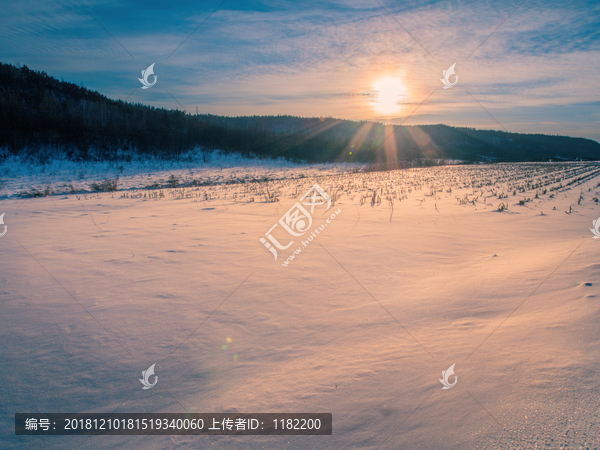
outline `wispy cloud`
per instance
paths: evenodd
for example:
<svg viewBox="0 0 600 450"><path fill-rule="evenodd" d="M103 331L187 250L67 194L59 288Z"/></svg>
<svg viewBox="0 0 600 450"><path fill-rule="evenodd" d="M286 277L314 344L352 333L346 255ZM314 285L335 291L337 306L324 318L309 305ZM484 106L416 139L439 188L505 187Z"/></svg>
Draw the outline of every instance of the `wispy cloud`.
<svg viewBox="0 0 600 450"><path fill-rule="evenodd" d="M550 132L553 126L571 135L600 139L598 120L587 105L600 101L600 91L595 80L600 69L600 5L590 1L563 2L527 0L503 23L521 1L421 1L395 2L381 0L388 13L374 0L341 2L245 1L228 0L167 60L167 56L220 4L220 0L171 4L79 0L102 27L76 2L23 2L6 5L1 13L4 26L0 31L0 50L5 62L20 63L87 86L114 98L124 98L134 93L128 100L172 108L179 107L167 91L189 110L223 114L275 114L324 115L355 119L375 119L401 122L433 89L439 89L410 119L410 123L438 123L495 128L497 124L466 94L466 89L511 131ZM393 116L381 117L373 108L373 82L386 75L400 78L409 93ZM141 70L154 62L159 81L153 89L141 90L137 80ZM442 91L439 80L443 70L455 62L459 82L454 89ZM557 110L571 111L563 120Z"/></svg>

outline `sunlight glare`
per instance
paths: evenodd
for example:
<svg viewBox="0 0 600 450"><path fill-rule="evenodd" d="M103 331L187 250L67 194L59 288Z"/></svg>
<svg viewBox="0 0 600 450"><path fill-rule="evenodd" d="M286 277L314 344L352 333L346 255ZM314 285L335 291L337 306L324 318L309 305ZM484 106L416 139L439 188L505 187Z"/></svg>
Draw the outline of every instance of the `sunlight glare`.
<svg viewBox="0 0 600 450"><path fill-rule="evenodd" d="M397 103L405 93L405 89L400 79L393 77L384 77L374 83L374 90L378 92L377 99L374 104L374 109L381 114L389 115L395 113L401 106Z"/></svg>

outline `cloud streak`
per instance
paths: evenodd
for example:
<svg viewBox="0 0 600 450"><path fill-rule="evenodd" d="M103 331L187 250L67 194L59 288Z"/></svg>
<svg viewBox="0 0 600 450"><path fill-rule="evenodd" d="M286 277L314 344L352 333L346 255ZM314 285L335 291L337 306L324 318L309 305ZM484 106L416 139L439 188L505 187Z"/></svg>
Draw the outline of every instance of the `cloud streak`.
<svg viewBox="0 0 600 450"><path fill-rule="evenodd" d="M7 62L24 64L63 79L83 84L110 97L123 99L135 92L128 100L169 108L180 107L166 91L170 92L187 110L231 115L254 114L322 115L361 120L385 120L398 123L434 89L439 89L410 119L410 123L445 123L464 126L497 126L466 92L466 89L510 131L541 132L552 133L553 126L569 135L600 139L597 114L590 114L590 107L600 100L596 79L600 67L600 5L585 1L565 2L527 0L482 46L477 48L521 1L437 1L397 3L381 0L391 16L373 0L346 2L228 1L187 40L181 43L222 1L182 2L175 7L160 2L138 3L80 0L83 6L134 56L134 60L79 6L71 2L46 3L37 1L7 5L2 13L5 26L0 32L0 51ZM399 111L386 118L373 111L374 81L384 76L398 77L406 88L409 97L400 99ZM142 91L137 80L140 71L154 62L159 81L154 88ZM450 90L441 91L441 72L455 62L460 83ZM433 59L416 43L414 37L433 55ZM561 119L560 109L571 113ZM166 57L181 45L167 62Z"/></svg>

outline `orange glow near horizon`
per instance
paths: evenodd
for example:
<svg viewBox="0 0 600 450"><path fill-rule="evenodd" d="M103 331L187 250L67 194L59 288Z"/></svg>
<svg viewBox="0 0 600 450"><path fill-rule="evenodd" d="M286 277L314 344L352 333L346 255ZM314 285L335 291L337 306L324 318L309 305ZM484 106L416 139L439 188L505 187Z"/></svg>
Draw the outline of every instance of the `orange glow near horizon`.
<svg viewBox="0 0 600 450"><path fill-rule="evenodd" d="M376 111L381 114L388 115L394 114L396 112L400 109L400 105L398 103L402 97L406 96L406 89L399 77L394 77L388 76L379 79L373 84L374 90L378 92L377 99L373 106Z"/></svg>

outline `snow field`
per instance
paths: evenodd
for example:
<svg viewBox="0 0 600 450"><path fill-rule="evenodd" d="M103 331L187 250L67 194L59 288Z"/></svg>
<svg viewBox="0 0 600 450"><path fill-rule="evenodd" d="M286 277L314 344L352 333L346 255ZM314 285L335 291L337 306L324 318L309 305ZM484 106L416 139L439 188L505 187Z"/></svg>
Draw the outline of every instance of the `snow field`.
<svg viewBox="0 0 600 450"><path fill-rule="evenodd" d="M600 448L599 410L600 268L597 244L589 229L600 214L598 166L586 162L446 167L352 174L335 172L325 176L242 183L1 200L8 232L1 238L0 341L4 355L0 411L3 448L110 449L129 448L458 449ZM40 412L333 412L334 434L327 437L225 437L131 436L34 438L14 435L14 412ZM285 268L286 253L277 259L258 241L315 182L328 192L341 214ZM154 363L159 380L154 389L141 390L140 373ZM451 364L456 364L457 386L445 391L438 379ZM501 202L509 209L497 211Z"/></svg>

